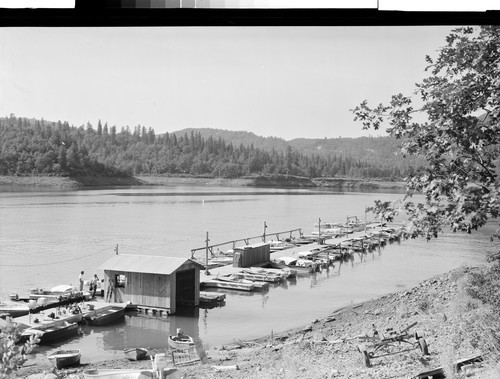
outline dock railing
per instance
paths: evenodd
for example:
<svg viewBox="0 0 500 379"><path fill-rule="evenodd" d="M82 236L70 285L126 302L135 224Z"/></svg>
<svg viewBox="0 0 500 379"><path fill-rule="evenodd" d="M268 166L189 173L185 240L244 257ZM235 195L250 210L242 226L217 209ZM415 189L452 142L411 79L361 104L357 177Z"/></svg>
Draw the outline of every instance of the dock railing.
<svg viewBox="0 0 500 379"><path fill-rule="evenodd" d="M195 259L195 255L197 251L204 251L204 252L208 249L209 253L210 251L211 256L215 256L213 249L222 246L228 245L232 245L233 250L235 248L237 243L242 242L246 243L244 245L249 245L251 240L260 240L265 243L266 237L270 237L275 236L278 241L281 235L288 235L293 239L293 233L299 232L299 236L302 236L302 232L301 228L296 228L298 229L293 229L285 231L272 233L267 233L257 236L238 239L220 243L202 247L191 249L191 259Z"/></svg>

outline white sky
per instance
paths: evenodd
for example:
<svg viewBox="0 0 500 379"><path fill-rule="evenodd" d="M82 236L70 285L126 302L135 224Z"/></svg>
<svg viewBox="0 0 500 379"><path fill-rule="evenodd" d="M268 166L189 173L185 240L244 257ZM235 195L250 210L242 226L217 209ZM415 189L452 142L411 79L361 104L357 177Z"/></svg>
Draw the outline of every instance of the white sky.
<svg viewBox="0 0 500 379"><path fill-rule="evenodd" d="M425 54L435 56L452 27L426 26L376 27L233 27L81 28L0 28L0 116L13 113L17 116L66 121L76 126L90 122L96 127L98 119L116 127L141 125L154 128L156 133L171 132L189 127L207 127L232 130L246 130L262 136L275 136L289 140L295 138L354 137L376 133L363 131L349 110L367 98L372 105L389 101L391 93L412 93L415 84L425 76Z"/></svg>

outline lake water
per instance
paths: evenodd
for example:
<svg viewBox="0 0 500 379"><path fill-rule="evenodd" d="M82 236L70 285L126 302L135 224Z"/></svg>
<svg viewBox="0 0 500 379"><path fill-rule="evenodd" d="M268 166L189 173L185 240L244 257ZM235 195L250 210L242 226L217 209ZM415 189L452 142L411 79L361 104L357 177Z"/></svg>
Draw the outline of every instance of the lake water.
<svg viewBox="0 0 500 379"><path fill-rule="evenodd" d="M365 206L371 206L376 199L392 200L403 195L388 193L334 192L309 189L292 190L191 186L165 186L161 187L37 192L0 192L0 299L7 299L10 293L26 294L31 287L48 289L59 284L76 284L80 270L85 270L87 279L95 273L102 277L97 268L114 254L114 247L119 244L119 253L189 257L191 249L205 246L205 238L208 231L211 245L241 238L262 235L266 222L268 234L298 228L307 234L314 230L313 225L320 217L323 222L345 222L347 216L357 216L363 220ZM272 288L266 293L227 293L226 305L210 309L198 309L192 314L179 314L163 319L126 316L122 322L109 327L82 327L80 336L62 344L38 348L41 355L60 346L82 348L82 363L122 357L123 347L141 346L159 350L167 348L167 336L180 326L187 334L198 335L207 347L268 335L307 324L312 320L328 315L339 307L410 287L422 280L464 264L483 264L487 253L496 249L486 236L496 228L492 225L474 235L444 234L434 241L409 240L391 244L373 253L355 257L353 261L335 265L328 270Z"/></svg>

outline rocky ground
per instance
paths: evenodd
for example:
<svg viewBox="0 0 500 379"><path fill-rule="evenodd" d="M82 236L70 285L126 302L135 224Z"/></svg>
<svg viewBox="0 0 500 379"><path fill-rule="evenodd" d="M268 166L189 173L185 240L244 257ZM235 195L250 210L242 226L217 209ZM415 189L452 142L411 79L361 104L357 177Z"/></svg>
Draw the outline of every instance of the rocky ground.
<svg viewBox="0 0 500 379"><path fill-rule="evenodd" d="M238 341L228 346L220 346L207 351L209 359L204 363L199 362L178 368L180 376L185 379L206 378L374 378L409 378L423 371L442 366L447 369L458 359L481 353L472 336L463 329L464 311L474 308L463 289L464 279L471 268L461 268L427 280L416 287L391 294L360 304L336 311L326 317L315 320L305 327L251 341ZM373 336L374 328L386 338L390 335L390 329L400 332L413 323L417 324L408 331L412 335L416 331L424 335L430 355L424 356L417 345L405 343L379 351L377 355L394 352L400 353L370 359L371 367L367 367L357 347L360 343L358 336ZM82 377L83 368L151 368L150 361L130 362L124 359L97 363L69 370L59 370L56 374L61 377ZM21 368L17 375L22 377L48 371L48 367L32 367Z"/></svg>

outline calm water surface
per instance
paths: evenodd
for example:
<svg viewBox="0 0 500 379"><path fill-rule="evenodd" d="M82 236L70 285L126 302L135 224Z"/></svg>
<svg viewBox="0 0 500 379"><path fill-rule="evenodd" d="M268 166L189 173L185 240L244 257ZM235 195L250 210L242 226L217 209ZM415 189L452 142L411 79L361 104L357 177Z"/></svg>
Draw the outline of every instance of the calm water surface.
<svg viewBox="0 0 500 379"><path fill-rule="evenodd" d="M298 228L310 234L316 221L345 222L347 215L364 218L364 208L377 199L392 200L402 195L382 193L329 192L305 189L295 190L188 186L39 192L0 192L0 299L6 299L10 293L26 294L30 288L50 288L59 284L77 284L79 271L84 270L88 278L95 273L102 277L97 268L114 254L113 249L118 243L120 253L188 257L191 249L204 246L207 231L212 244L241 238L262 235L265 221L268 234ZM482 264L487 253L495 250L486 235L496 228L493 224L475 235L445 234L435 241L410 240L392 244L382 249L331 268L308 278L300 278L272 288L266 293L228 293L225 306L157 319L129 316L112 327L81 327L81 336L64 344L38 348L41 354L61 346L81 348L83 363L122 356L123 347L139 346L165 350L167 336L181 326L186 333L199 336L208 347L266 335L306 324L315 319L329 314L339 307L412 286L425 278L447 271L464 263Z"/></svg>

